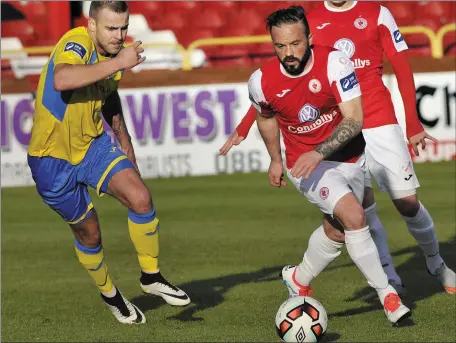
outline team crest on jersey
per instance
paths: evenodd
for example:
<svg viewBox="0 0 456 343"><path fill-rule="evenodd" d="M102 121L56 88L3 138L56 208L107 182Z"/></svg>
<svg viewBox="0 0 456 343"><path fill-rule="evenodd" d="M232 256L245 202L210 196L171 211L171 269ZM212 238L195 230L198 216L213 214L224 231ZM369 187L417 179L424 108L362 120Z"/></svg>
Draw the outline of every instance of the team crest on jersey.
<svg viewBox="0 0 456 343"><path fill-rule="evenodd" d="M334 44L334 48L344 53L350 58L354 55L355 51L355 44L350 39L346 38L341 38Z"/></svg>
<svg viewBox="0 0 456 343"><path fill-rule="evenodd" d="M358 18L354 21L354 25L356 28L361 30L367 27L368 24L366 19L362 18Z"/></svg>
<svg viewBox="0 0 456 343"><path fill-rule="evenodd" d="M320 81L316 79L311 79L309 83L309 90L314 93L319 93L322 87Z"/></svg>
<svg viewBox="0 0 456 343"><path fill-rule="evenodd" d="M305 104L301 109L299 112L298 116L301 123L309 122L311 121L315 121L320 115L320 111L315 107L310 104Z"/></svg>

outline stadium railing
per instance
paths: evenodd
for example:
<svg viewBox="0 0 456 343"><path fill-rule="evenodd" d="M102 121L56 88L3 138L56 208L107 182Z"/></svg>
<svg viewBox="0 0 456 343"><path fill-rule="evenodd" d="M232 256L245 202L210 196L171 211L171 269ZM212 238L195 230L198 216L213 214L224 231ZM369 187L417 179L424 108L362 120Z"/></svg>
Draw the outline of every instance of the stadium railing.
<svg viewBox="0 0 456 343"><path fill-rule="evenodd" d="M271 39L269 35L258 35L254 36L234 37L226 37L199 39L189 44L186 50L181 44L169 43L162 43L158 42L154 43L143 43L144 48L151 47L175 47L182 56L183 63L182 68L184 70L192 70L191 57L191 52L200 47L208 46L227 45L246 44L265 43L270 42ZM456 24L448 24L442 27L436 32L427 27L421 26L413 26L399 27L400 31L403 35L414 34L423 34L427 36L430 42L431 56L436 59L442 58L444 54L443 42L443 38L445 34L451 31L456 31ZM2 53L15 54L15 53L40 54L51 53L54 47L52 46L44 46L42 47L30 47L17 50L3 50Z"/></svg>
<svg viewBox="0 0 456 343"><path fill-rule="evenodd" d="M447 24L443 26L437 31L436 36L436 46L437 44L435 56L436 57L432 56L438 59L443 57L444 53L443 39L445 35L449 32L454 31L456 31L456 23L450 23L452 24Z"/></svg>
<svg viewBox="0 0 456 343"><path fill-rule="evenodd" d="M40 47L26 47L21 49L13 50L3 50L2 48L2 53L15 54L25 53L30 54L50 54L54 48L54 46L42 46ZM173 47L177 49L181 55L185 55L186 49L180 44L171 43L163 42L157 42L155 43L147 43L142 44L144 48L153 47ZM132 43L128 43L127 46Z"/></svg>
<svg viewBox="0 0 456 343"><path fill-rule="evenodd" d="M205 46L220 45L248 44L270 42L271 39L269 35L263 35L259 36L233 37L199 39L189 44L185 52L187 55L183 57L183 70L191 70L190 57L191 51L197 48ZM448 32L456 30L456 24L448 24L439 29L437 33L425 26L408 26L399 28L402 35L413 34L423 34L427 36L430 42L431 54L433 58L439 59L443 57L443 36Z"/></svg>

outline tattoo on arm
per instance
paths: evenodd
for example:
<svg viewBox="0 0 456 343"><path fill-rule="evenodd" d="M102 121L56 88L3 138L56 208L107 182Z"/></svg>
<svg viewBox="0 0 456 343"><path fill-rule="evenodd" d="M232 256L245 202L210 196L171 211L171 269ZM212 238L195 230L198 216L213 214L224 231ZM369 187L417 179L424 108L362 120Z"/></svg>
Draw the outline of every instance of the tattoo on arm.
<svg viewBox="0 0 456 343"><path fill-rule="evenodd" d="M122 113L112 117L112 123L111 127L113 131L117 138L118 139L124 135L125 133L128 137L128 131Z"/></svg>
<svg viewBox="0 0 456 343"><path fill-rule="evenodd" d="M347 144L349 141L360 133L362 129L361 123L351 118L344 118L329 137L314 150L322 154L324 158L326 158Z"/></svg>

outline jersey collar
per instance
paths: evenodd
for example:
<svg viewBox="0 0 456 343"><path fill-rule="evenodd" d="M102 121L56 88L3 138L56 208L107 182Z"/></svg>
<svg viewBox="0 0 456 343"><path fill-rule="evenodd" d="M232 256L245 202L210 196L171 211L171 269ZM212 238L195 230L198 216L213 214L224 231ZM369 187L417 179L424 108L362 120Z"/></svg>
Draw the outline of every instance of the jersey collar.
<svg viewBox="0 0 456 343"><path fill-rule="evenodd" d="M325 4L326 9L332 12L345 12L350 10L354 8L356 5L358 1L354 1L350 7L342 9L339 9L331 7L328 5L327 1L324 1L324 6Z"/></svg>
<svg viewBox="0 0 456 343"><path fill-rule="evenodd" d="M314 52L312 48L311 51L311 61L310 65L307 66L301 74L297 75L291 75L288 73L287 72L281 63L279 61L280 66L280 70L284 76L291 78L298 78L303 76L310 72L314 64Z"/></svg>

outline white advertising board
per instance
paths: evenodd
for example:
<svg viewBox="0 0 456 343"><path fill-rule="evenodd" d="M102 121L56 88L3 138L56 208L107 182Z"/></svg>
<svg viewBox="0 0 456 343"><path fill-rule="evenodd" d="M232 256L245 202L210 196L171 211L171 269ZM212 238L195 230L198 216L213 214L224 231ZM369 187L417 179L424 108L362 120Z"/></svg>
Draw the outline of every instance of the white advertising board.
<svg viewBox="0 0 456 343"><path fill-rule="evenodd" d="M120 93L125 118L134 146L140 171L144 178L191 176L239 172L266 171L269 165L269 158L255 124L246 141L234 148L227 157L218 156L218 150L240 121L250 106L245 83L138 89L121 89ZM454 72L416 74L417 102L420 118L428 133L442 141L437 146L430 145L419 157L414 157L416 162L451 160L455 158L456 84ZM28 185L33 183L27 163L26 152L31 130L33 111L33 102L30 94L2 95L1 104L1 187ZM391 91L399 122L404 125L404 112L400 95L394 77L384 76L385 83ZM109 126L105 125L106 132L111 132Z"/></svg>

